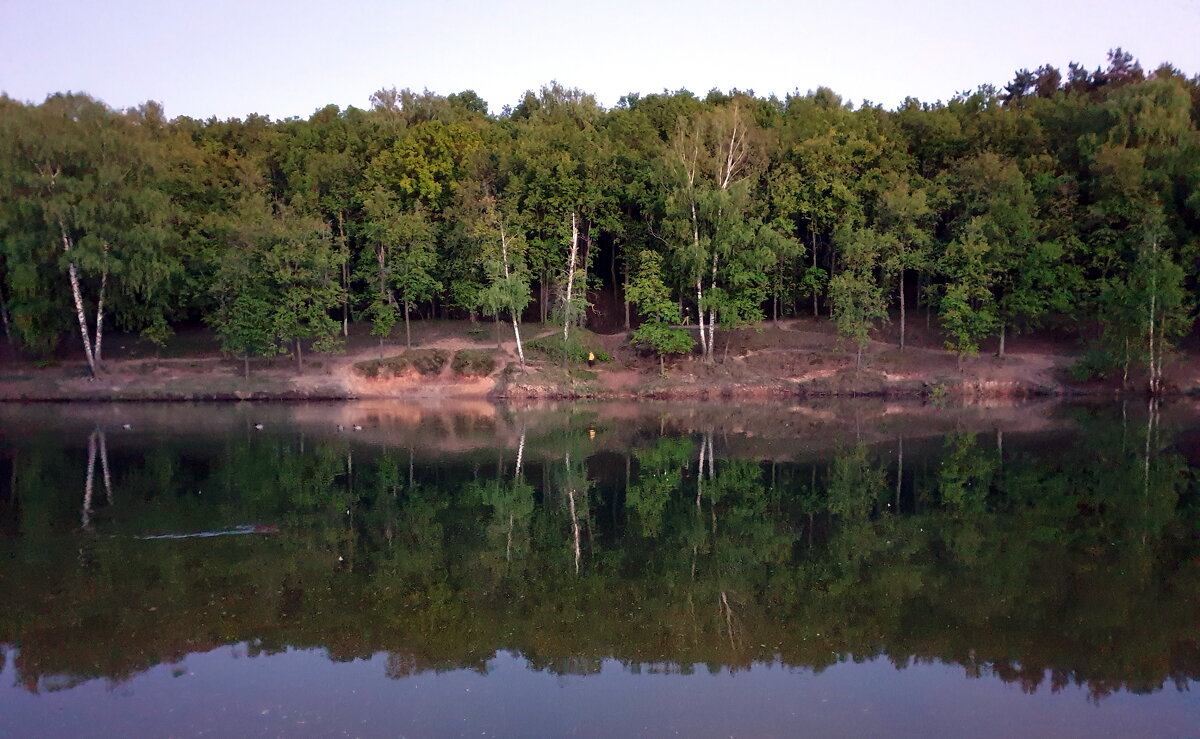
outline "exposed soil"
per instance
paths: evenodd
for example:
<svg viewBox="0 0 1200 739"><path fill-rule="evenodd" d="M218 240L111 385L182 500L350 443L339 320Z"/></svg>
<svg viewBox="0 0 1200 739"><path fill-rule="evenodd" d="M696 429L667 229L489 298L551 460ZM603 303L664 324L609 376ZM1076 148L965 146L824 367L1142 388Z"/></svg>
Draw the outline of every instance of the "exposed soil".
<svg viewBox="0 0 1200 739"><path fill-rule="evenodd" d="M203 331L184 332L159 352L135 337L113 336L107 342L104 377L91 380L81 358L71 359L65 349L57 362L38 364L9 350L0 354L0 400L278 400L418 397L505 398L702 398L813 396L876 396L966 400L1071 395L1113 396L1121 391L1120 380L1075 382L1069 371L1078 351L1071 340L1048 335L1010 337L1004 359L995 356L995 347L985 345L979 355L961 360L940 347L942 339L922 321L910 321L904 350L899 349L894 325L875 335L857 366L854 347L839 341L827 319L789 319L739 331L717 331L716 362L708 366L695 357L669 359L662 375L657 356L630 345L625 332L596 337L613 360L568 368L529 352L526 372L522 373L509 327L463 321L418 321L413 323L413 347L442 349L451 357L460 350L485 350L496 359L496 370L484 377L463 377L454 372L448 360L437 375L406 374L369 377L354 369L357 362L401 355L406 347L402 337L381 344L362 326L354 327L342 355L305 355L302 369L289 357L252 361L250 376L242 376L242 361L222 356L211 336ZM1179 394L1200 390L1200 364L1191 348L1177 355L1167 369L1167 387ZM523 338L528 340L561 330L547 325L523 325ZM1142 383L1134 372L1129 383L1134 392Z"/></svg>

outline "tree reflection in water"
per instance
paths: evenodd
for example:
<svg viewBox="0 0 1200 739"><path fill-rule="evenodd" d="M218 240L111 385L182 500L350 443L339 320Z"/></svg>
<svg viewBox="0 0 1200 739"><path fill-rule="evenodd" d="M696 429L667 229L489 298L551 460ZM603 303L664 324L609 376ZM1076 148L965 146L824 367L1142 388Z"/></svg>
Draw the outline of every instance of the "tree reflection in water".
<svg viewBox="0 0 1200 739"><path fill-rule="evenodd" d="M1119 690L1141 692L1188 684L1200 668L1194 622L1200 587L1193 447L1187 420L1167 422L1154 404L1143 422L1109 409L1062 411L1055 430L1031 433L977 428L941 435L914 429L870 441L837 443L805 456L784 453L714 424L600 424L588 409L515 414L486 425L493 442L447 452L434 436L400 445L288 432L191 437L115 437L90 429L73 438L7 438L0 447L0 577L7 602L0 614L0 656L11 647L19 681L30 691L59 690L97 677L115 681L220 645L247 643L252 657L293 647L322 648L336 661L387 653L386 674L398 678L451 667L483 671L497 651L520 653L534 670L587 675L612 658L634 671L678 673L776 663L818 672L840 661L884 657L899 667L927 661L960 665L967 675L1018 683L1025 691L1082 684L1096 700ZM225 531L265 535L197 537L190 534ZM106 495L94 495L97 460ZM86 470L81 521L78 476Z"/></svg>

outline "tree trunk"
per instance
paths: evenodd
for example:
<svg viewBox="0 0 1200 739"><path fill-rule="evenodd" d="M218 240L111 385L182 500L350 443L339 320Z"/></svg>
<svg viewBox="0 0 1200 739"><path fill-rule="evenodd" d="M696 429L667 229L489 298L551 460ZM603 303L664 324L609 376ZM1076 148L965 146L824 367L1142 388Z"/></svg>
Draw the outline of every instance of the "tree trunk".
<svg viewBox="0 0 1200 739"><path fill-rule="evenodd" d="M296 356L298 368L298 372L303 372L302 351L301 341L298 337L295 341Z"/></svg>
<svg viewBox="0 0 1200 739"><path fill-rule="evenodd" d="M623 282L622 297L624 316L624 328L627 332L631 327L631 309L629 300L627 298L629 282L629 270L628 257L623 262L622 268L623 274Z"/></svg>
<svg viewBox="0 0 1200 739"><path fill-rule="evenodd" d="M1129 339L1127 336L1124 341L1124 354L1123 371L1122 390L1124 391L1128 386L1128 381L1130 362L1130 354Z"/></svg>
<svg viewBox="0 0 1200 739"><path fill-rule="evenodd" d="M98 298L96 313L95 341L93 354L95 362L98 367L102 367L102 347L104 312L104 305L107 277L107 269L105 268L102 272L100 288Z"/></svg>
<svg viewBox="0 0 1200 739"><path fill-rule="evenodd" d="M547 301L547 286L548 276L546 270L543 270L539 284L539 290L540 296L539 301L540 321L543 325L548 322Z"/></svg>
<svg viewBox="0 0 1200 739"><path fill-rule="evenodd" d="M708 342L708 348L709 352L708 361L710 365L715 363L715 321L716 311L714 306L709 311ZM715 250L712 257L711 269L710 288L715 291L717 282L718 256Z"/></svg>
<svg viewBox="0 0 1200 739"><path fill-rule="evenodd" d="M510 313L512 320L515 341L520 363L522 373L526 372L525 358L519 328L519 318L518 311L514 309L510 306ZM502 250L502 262L506 283L510 277L506 235L503 223L501 219L499 226Z"/></svg>
<svg viewBox="0 0 1200 739"><path fill-rule="evenodd" d="M342 257L342 284L343 288L342 305L342 328L344 337L348 337L348 309L350 273L349 268L349 257L344 226L344 212L338 211L337 218L340 250Z"/></svg>
<svg viewBox="0 0 1200 739"><path fill-rule="evenodd" d="M405 327L406 335L406 348L411 349L410 313L410 302L406 299L403 304L404 308Z"/></svg>
<svg viewBox="0 0 1200 739"><path fill-rule="evenodd" d="M899 296L900 318L900 325L899 346L902 351L905 346L906 313L905 294L904 271L901 267L899 274Z"/></svg>
<svg viewBox="0 0 1200 739"><path fill-rule="evenodd" d="M9 312L4 294L0 284L0 321L2 321L7 342L11 345L15 344L11 328Z"/></svg>
<svg viewBox="0 0 1200 739"><path fill-rule="evenodd" d="M578 250L578 228L576 214L572 211L571 220L571 240L569 250L566 291L564 301L563 354L564 367L568 365L567 344L569 336L569 327L571 320L571 302Z"/></svg>
<svg viewBox="0 0 1200 739"><path fill-rule="evenodd" d="M615 239L613 239L610 257L610 276L612 280L613 300L615 304L620 302L620 284L617 279L616 256L617 248Z"/></svg>
<svg viewBox="0 0 1200 739"><path fill-rule="evenodd" d="M69 279L86 358L94 380L99 377L99 372L92 348L77 268L74 261L68 261L68 268ZM71 241L65 230L62 230L62 241L64 252L69 252L71 245Z"/></svg>
<svg viewBox="0 0 1200 739"><path fill-rule="evenodd" d="M1006 323L1002 322L1000 327L999 340L998 357L1003 359L1005 355L1006 331Z"/></svg>
<svg viewBox="0 0 1200 739"><path fill-rule="evenodd" d="M1155 365L1154 361L1155 353L1155 329L1154 322L1156 303L1156 296L1153 292L1153 287L1150 297L1149 313L1148 336L1149 362L1149 391L1152 396L1157 392L1155 378Z"/></svg>
<svg viewBox="0 0 1200 739"><path fill-rule="evenodd" d="M817 247L815 225L811 231L812 267L815 271L818 265L817 256ZM814 284L812 287L812 307L813 317L816 318L819 316L818 307L818 292Z"/></svg>

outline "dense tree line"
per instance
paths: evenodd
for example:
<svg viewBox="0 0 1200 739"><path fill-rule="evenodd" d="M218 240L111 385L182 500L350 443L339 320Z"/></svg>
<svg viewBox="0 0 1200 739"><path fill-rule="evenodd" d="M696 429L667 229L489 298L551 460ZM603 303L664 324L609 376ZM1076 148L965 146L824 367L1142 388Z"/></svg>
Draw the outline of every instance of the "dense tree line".
<svg viewBox="0 0 1200 739"><path fill-rule="evenodd" d="M1073 327L1090 345L1090 369L1129 376L1132 367L1158 389L1164 357L1190 327L1200 241L1200 80L1165 65L1149 73L1118 48L1104 69L1022 70L1001 90L988 85L934 105L910 99L895 110L847 104L829 89L779 99L738 92L631 94L607 111L586 93L552 83L493 117L477 95L380 90L369 109L326 107L307 119L166 120L157 103L117 112L82 94L55 94L38 106L0 97L0 316L10 342L43 353L78 333L93 371L102 372L104 330L114 324L162 343L181 324L202 321L215 328L225 350L241 358L335 348L353 320L369 320L381 341L416 315L490 317L512 323L557 320L565 336L600 301L660 354L699 351L705 362L718 361L718 331L759 320L799 314L829 315L842 334L862 346L872 326L893 315L902 346L913 307L937 314L949 348L965 356L996 336L1003 355L1006 336L1044 326Z"/></svg>

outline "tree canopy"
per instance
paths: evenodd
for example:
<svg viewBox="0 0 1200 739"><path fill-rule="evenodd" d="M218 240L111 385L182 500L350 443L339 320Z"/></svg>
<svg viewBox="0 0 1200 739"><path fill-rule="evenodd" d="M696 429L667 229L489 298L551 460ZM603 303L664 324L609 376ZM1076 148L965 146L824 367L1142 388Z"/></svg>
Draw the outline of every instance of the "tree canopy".
<svg viewBox="0 0 1200 739"><path fill-rule="evenodd" d="M699 355L718 362L716 331L770 317L828 314L857 343L896 312L903 346L906 316L913 308L937 312L947 347L965 355L992 341L1045 326L1071 330L1100 357L1099 372L1156 374L1160 361L1190 328L1200 272L1200 79L1166 65L1147 73L1130 54L1117 48L1105 70L1025 68L999 89L988 84L936 104L909 99L896 110L850 105L826 88L781 99L741 92L629 94L607 111L587 92L550 83L493 117L472 90L444 96L393 89L375 92L370 110L328 106L303 119L166 120L156 103L121 112L83 94L56 94L35 105L0 97L0 319L10 342L38 354L78 340L97 374L102 372L102 330L113 325L163 342L178 325L208 321L229 353L245 356L332 346L333 324L368 319L384 338L402 318L507 314L514 322L558 316L564 329L599 317L589 303L604 289L624 308L626 329L682 322L698 328ZM636 280L663 294L633 300Z"/></svg>

